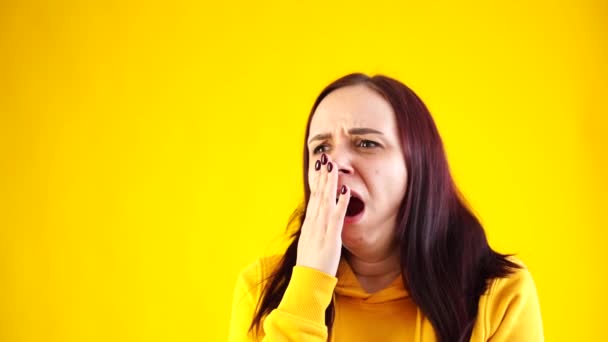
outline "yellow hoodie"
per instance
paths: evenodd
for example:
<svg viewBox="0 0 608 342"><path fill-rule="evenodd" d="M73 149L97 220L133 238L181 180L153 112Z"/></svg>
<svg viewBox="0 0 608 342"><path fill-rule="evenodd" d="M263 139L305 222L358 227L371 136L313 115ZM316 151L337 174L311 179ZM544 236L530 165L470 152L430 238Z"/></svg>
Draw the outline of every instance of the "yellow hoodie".
<svg viewBox="0 0 608 342"><path fill-rule="evenodd" d="M289 285L278 308L272 311L263 321L263 328L258 337L260 341L268 342L283 341L328 341L328 331L324 321L325 310L335 294L335 315L330 340L335 342L378 341L407 341L424 342L437 341L433 327L409 296L400 276L384 289L372 294L367 293L363 290L348 263L342 258L336 277L307 267L295 266ZM528 270L523 267L506 278L495 279L480 298L477 318L470 341L474 342L487 341L499 342L504 341L544 341L540 310L534 283ZM229 342L256 341L248 332L262 287L261 281L267 278L279 260L279 256L260 259L242 271L236 283L229 335ZM512 258L514 262L523 265L519 260Z"/></svg>

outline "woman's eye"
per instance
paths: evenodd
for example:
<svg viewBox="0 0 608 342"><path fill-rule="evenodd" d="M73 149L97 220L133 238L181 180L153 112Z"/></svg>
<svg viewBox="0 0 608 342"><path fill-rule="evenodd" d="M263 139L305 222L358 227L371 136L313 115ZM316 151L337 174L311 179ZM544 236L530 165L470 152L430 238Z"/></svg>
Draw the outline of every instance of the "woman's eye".
<svg viewBox="0 0 608 342"><path fill-rule="evenodd" d="M313 154L315 154L327 152L327 145L323 144L322 144L313 149Z"/></svg>
<svg viewBox="0 0 608 342"><path fill-rule="evenodd" d="M378 147L379 145L379 144L373 141L369 140L361 140L358 144L359 147L368 148Z"/></svg>

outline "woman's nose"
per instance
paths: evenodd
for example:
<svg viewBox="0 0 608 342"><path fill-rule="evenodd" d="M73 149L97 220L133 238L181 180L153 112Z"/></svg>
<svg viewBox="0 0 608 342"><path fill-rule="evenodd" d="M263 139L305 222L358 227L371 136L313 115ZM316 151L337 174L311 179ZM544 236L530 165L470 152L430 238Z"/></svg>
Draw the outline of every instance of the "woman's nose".
<svg viewBox="0 0 608 342"><path fill-rule="evenodd" d="M338 169L339 173L348 174L352 174L353 172L353 170L351 166L350 165L346 165L338 163Z"/></svg>
<svg viewBox="0 0 608 342"><path fill-rule="evenodd" d="M344 174L353 174L354 172L350 158L347 153L341 153L337 151L333 153L332 152L331 157L332 159L336 165L339 173Z"/></svg>
<svg viewBox="0 0 608 342"><path fill-rule="evenodd" d="M330 152L331 159L335 162L339 174L354 174L354 169L352 166L352 158L354 153L351 149L349 140L345 140L347 141L336 142L335 146Z"/></svg>

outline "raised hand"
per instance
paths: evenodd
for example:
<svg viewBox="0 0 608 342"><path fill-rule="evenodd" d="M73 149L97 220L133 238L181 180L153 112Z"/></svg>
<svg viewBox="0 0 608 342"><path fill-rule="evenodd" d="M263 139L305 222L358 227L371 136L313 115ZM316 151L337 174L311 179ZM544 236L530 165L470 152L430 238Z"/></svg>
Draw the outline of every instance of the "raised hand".
<svg viewBox="0 0 608 342"><path fill-rule="evenodd" d="M309 171L309 181L311 193L306 212L306 217L303 223L298 244L296 265L310 267L334 276L336 275L342 246L341 234L350 197L350 189L344 185L338 190L338 168L326 154L322 154L321 159L314 162L314 170Z"/></svg>

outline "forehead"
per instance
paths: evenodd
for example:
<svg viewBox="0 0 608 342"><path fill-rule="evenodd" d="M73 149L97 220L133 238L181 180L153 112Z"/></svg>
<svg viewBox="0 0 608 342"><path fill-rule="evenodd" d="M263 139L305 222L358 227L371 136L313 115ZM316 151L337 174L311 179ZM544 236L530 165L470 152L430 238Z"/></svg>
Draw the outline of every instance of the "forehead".
<svg viewBox="0 0 608 342"><path fill-rule="evenodd" d="M392 107L379 93L365 85L354 85L337 89L326 96L317 107L313 115L310 128L310 135L328 132L341 128L347 129L357 127L363 127L375 129L381 131L385 134L396 134L396 120Z"/></svg>

